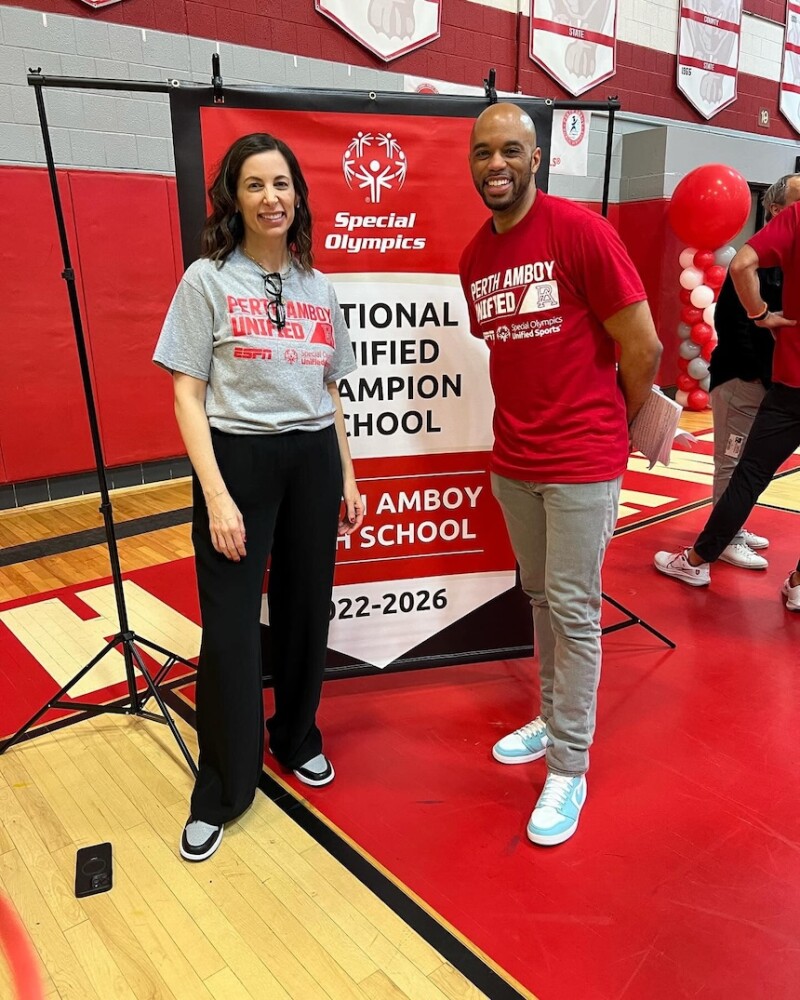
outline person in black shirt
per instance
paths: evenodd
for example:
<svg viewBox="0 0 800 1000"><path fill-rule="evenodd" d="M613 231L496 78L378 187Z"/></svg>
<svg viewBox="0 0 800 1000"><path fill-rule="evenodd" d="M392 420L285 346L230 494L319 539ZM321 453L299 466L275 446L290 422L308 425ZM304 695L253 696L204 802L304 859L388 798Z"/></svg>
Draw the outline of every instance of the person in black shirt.
<svg viewBox="0 0 800 1000"><path fill-rule="evenodd" d="M727 487L766 391L770 388L774 340L770 331L759 327L748 318L738 298L729 272L721 289L714 315L718 343L712 355L709 369L714 428L714 465L713 504L717 503ZM751 569L765 569L769 563L757 550L767 549L768 540L742 527L719 558L736 566ZM800 173L782 176L763 194L762 203L767 222L787 206L800 199ZM763 268L758 271L762 298L771 312L781 311L782 273L779 268Z"/></svg>

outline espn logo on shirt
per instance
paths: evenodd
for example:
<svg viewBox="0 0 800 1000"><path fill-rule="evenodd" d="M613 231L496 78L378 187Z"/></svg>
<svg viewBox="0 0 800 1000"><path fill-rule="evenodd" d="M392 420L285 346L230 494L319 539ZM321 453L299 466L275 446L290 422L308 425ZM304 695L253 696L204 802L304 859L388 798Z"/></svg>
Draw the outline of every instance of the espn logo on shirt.
<svg viewBox="0 0 800 1000"><path fill-rule="evenodd" d="M531 284L525 293L519 308L519 314L542 312L560 307L558 284L556 280L549 280Z"/></svg>

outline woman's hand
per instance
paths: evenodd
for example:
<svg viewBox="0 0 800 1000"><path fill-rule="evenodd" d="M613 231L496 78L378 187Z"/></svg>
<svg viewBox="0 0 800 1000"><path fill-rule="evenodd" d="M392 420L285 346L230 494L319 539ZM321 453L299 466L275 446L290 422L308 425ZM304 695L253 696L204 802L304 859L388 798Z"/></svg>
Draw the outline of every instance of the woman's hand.
<svg viewBox="0 0 800 1000"><path fill-rule="evenodd" d="M207 507L211 540L215 550L234 562L239 562L246 554L245 543L246 539L242 515L229 493L225 490L207 501Z"/></svg>
<svg viewBox="0 0 800 1000"><path fill-rule="evenodd" d="M364 504L355 479L345 480L343 491L344 511L339 523L338 530L338 535L349 535L360 527L364 518Z"/></svg>

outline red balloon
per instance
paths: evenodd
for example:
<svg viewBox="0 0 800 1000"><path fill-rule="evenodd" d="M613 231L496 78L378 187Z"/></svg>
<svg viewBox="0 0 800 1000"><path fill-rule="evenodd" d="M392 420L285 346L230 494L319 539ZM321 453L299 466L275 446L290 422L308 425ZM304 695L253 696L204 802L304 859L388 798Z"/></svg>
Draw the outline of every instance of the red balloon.
<svg viewBox="0 0 800 1000"><path fill-rule="evenodd" d="M686 373L688 366L689 360L679 355L677 359L677 366L680 373Z"/></svg>
<svg viewBox="0 0 800 1000"><path fill-rule="evenodd" d="M731 241L740 231L748 219L751 208L751 194L745 178L737 171L723 164L706 164L689 172L678 184L673 194L669 208L669 219L671 227L681 241L688 246L717 248Z"/></svg>
<svg viewBox="0 0 800 1000"><path fill-rule="evenodd" d="M701 350L701 356L704 360L709 361L717 343L717 339L713 338L702 345Z"/></svg>
<svg viewBox="0 0 800 1000"><path fill-rule="evenodd" d="M702 317L702 310L695 307L688 306L683 308L680 315L681 321L687 325L692 326L701 321Z"/></svg>
<svg viewBox="0 0 800 1000"><path fill-rule="evenodd" d="M697 411L703 410L707 408L709 399L708 393L704 390L699 388L689 392L687 403L689 409Z"/></svg>
<svg viewBox="0 0 800 1000"><path fill-rule="evenodd" d="M685 306L691 305L691 290L687 289L681 288L679 294L680 302Z"/></svg>
<svg viewBox="0 0 800 1000"><path fill-rule="evenodd" d="M699 388L699 382L695 379L688 375L688 373L683 372L677 376L676 384L678 389L688 393L695 389Z"/></svg>
<svg viewBox="0 0 800 1000"><path fill-rule="evenodd" d="M714 331L711 326L703 322L695 324L691 329L690 334L690 339L701 346L710 341L714 336Z"/></svg>
<svg viewBox="0 0 800 1000"><path fill-rule="evenodd" d="M724 282L727 273L727 269L720 265L714 265L705 269L705 283L715 289L720 288Z"/></svg>
<svg viewBox="0 0 800 1000"><path fill-rule="evenodd" d="M710 267L714 264L714 254L712 251L700 250L694 255L693 262L695 267L703 271Z"/></svg>

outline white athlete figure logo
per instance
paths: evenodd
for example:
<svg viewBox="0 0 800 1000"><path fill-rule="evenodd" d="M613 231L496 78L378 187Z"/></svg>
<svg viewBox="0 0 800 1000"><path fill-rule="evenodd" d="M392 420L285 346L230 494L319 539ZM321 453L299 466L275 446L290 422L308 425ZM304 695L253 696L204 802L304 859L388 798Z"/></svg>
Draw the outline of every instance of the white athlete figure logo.
<svg viewBox="0 0 800 1000"><path fill-rule="evenodd" d="M382 194L396 187L401 188L405 181L407 173L407 159L399 143L390 132L374 134L360 131L352 139L343 155L342 166L345 179L351 189L355 184L359 189L367 191L367 200L373 204L380 203Z"/></svg>

